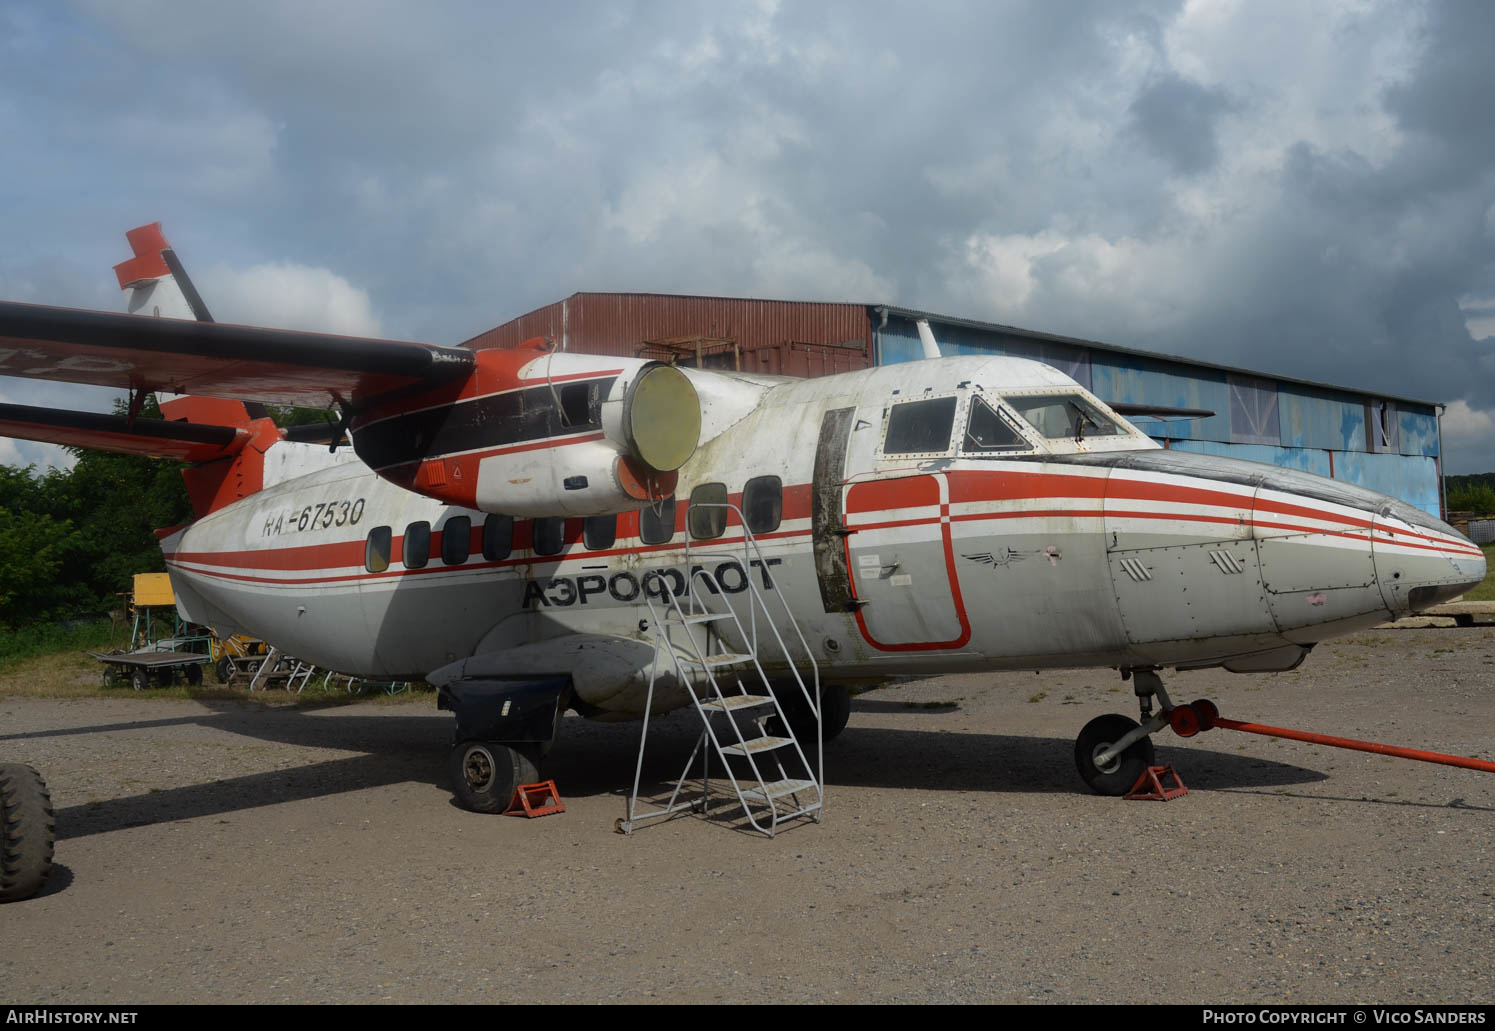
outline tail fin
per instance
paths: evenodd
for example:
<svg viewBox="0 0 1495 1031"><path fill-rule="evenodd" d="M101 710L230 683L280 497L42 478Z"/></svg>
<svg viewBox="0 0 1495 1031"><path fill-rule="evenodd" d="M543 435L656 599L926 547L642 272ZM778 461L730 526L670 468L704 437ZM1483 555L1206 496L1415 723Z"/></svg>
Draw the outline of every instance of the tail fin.
<svg viewBox="0 0 1495 1031"><path fill-rule="evenodd" d="M126 307L129 313L212 322L212 317L181 263L166 241L159 221L127 231L126 236L135 257L113 267L121 289L131 291Z"/></svg>
<svg viewBox="0 0 1495 1031"><path fill-rule="evenodd" d="M235 449L182 471L195 512L199 517L262 489L264 478L264 452L282 437L263 405L230 399L187 395L161 398L160 409L167 423L228 427L239 431ZM159 221L127 231L126 236L134 257L113 267L121 289L130 291L126 310L131 314L212 322L212 317L178 257L167 242Z"/></svg>

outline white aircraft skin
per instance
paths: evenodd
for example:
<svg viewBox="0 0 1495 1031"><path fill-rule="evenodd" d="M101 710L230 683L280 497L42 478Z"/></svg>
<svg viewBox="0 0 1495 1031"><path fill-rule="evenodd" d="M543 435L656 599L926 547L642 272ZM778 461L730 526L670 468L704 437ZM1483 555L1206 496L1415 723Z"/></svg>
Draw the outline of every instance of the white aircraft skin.
<svg viewBox="0 0 1495 1031"><path fill-rule="evenodd" d="M183 615L226 631L249 631L318 666L388 678L425 677L435 682L500 673L570 673L575 707L589 716L615 720L641 717L654 652L644 591L684 587L685 501L701 483L724 483L735 505L753 477L777 476L785 489L781 524L757 535L762 557L743 569L740 524L713 540L691 542L691 565L706 568L719 590L698 599L715 611L744 590L746 576L788 600L826 680L867 683L895 675L1069 667L1226 667L1246 672L1294 667L1314 643L1392 619L1459 593L1485 576L1484 555L1452 528L1400 501L1310 474L1163 449L1072 381L1048 366L1020 359L961 356L800 381L681 369L721 414L678 475L677 532L668 544L642 544L636 514L623 514L612 546L589 550L573 517L561 554L536 555L524 520L516 521L513 553L492 561L482 556L483 511L452 506L389 483L349 454L284 441L271 447L266 489L196 521L162 542ZM857 601L827 612L811 511L817 452L826 413L848 410L845 455L832 486L847 528L827 550ZM954 398L953 440L940 451L887 455L883 444L889 413L899 402ZM1080 397L1115 423L1116 433L1045 437L1010 407L1032 395ZM974 453L964 431L979 397L1025 437L1021 452ZM624 370L611 387L615 396L646 362L557 353L531 362L524 375ZM421 520L431 524L430 560L419 569L401 562L403 528ZM471 555L458 565L442 562L441 534L457 518L470 519ZM379 525L392 528L394 560L380 573L365 568L367 534ZM669 676L654 712L690 703ZM530 460L564 465L566 449L557 446Z"/></svg>

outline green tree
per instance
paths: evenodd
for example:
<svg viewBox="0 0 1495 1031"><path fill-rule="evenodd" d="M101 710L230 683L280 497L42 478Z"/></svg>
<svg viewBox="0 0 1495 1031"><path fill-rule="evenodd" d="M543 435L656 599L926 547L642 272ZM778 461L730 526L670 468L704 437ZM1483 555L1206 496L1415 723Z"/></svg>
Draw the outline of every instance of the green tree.
<svg viewBox="0 0 1495 1031"><path fill-rule="evenodd" d="M1450 511L1470 511L1480 513L1488 513L1495 512L1495 488L1485 483L1474 482L1458 485L1452 483L1448 484L1447 503Z"/></svg>

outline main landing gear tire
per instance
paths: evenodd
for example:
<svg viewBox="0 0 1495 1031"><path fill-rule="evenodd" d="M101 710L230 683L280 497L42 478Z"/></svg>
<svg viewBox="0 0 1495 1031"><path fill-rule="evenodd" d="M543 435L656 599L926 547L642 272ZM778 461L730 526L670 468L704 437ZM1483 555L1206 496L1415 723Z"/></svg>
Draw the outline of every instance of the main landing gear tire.
<svg viewBox="0 0 1495 1031"><path fill-rule="evenodd" d="M1154 746L1150 737L1141 738L1103 768L1096 765L1095 756L1125 735L1139 726L1137 722L1121 714L1108 714L1094 719L1085 725L1075 741L1075 761L1081 777L1092 790L1101 795L1121 796L1127 793L1155 760Z"/></svg>
<svg viewBox="0 0 1495 1031"><path fill-rule="evenodd" d="M817 730L813 713L797 684L786 685L776 696L795 737L803 747L813 746L816 740ZM829 743L844 730L849 721L851 696L849 687L842 685L822 685L820 697L823 725L820 731L824 742ZM771 733L781 733L778 717L774 717L768 726Z"/></svg>
<svg viewBox="0 0 1495 1031"><path fill-rule="evenodd" d="M52 865L55 838L53 809L45 783L35 769L25 764L0 764L0 903L19 901L35 895L40 889Z"/></svg>
<svg viewBox="0 0 1495 1031"><path fill-rule="evenodd" d="M482 813L500 813L507 809L517 787L538 780L538 745L510 746L491 742L465 741L456 744L450 753L449 770L457 800L467 810Z"/></svg>

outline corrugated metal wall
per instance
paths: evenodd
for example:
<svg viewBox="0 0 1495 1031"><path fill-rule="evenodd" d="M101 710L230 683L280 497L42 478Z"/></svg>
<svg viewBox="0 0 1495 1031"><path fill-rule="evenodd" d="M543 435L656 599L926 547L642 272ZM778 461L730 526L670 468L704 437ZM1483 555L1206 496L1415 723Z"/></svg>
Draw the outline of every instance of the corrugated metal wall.
<svg viewBox="0 0 1495 1031"><path fill-rule="evenodd" d="M868 368L872 363L872 335L867 308L863 305L664 295L580 293L517 318L464 343L470 348L513 347L532 337L551 337L561 349L597 354L664 358L673 352L681 364L695 365L693 340L700 339L704 366L779 375L816 376Z"/></svg>

